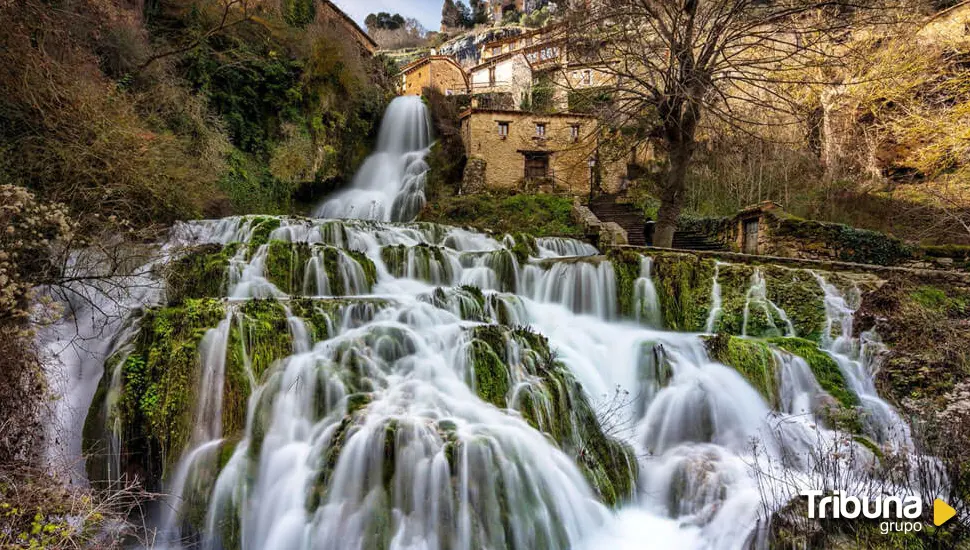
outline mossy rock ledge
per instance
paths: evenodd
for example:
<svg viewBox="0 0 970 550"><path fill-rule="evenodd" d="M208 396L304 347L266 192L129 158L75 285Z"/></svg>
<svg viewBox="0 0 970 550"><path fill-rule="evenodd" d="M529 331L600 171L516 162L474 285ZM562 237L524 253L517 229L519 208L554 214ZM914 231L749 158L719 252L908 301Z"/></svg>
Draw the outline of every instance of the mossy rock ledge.
<svg viewBox="0 0 970 550"><path fill-rule="evenodd" d="M511 328L499 325L482 325L469 330L470 381L481 398L500 408L513 409L534 428L545 433L576 461L593 488L605 503L615 506L631 498L636 490L637 464L633 449L619 440L605 433L582 387L565 366L556 361L545 337L526 328Z"/></svg>

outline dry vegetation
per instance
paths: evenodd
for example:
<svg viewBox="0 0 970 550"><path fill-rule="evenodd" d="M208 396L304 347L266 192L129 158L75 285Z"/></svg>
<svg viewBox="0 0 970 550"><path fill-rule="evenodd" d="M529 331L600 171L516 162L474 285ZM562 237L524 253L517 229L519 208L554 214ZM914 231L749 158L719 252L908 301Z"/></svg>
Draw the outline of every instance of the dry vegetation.
<svg viewBox="0 0 970 550"><path fill-rule="evenodd" d="M0 3L0 153L0 534L0 546L37 544L51 548L111 545L113 536L105 538L134 504L130 487L106 497L98 490L68 489L28 468L43 445L43 423L51 400L32 341L43 319L31 311L38 285L65 294L88 282L71 278L66 271L70 250L89 249L99 260L99 273L110 277L132 261L111 251L129 249L126 245L156 238L158 230L176 220L252 212L291 212L347 179L368 150L392 83L385 63L363 52L340 23L328 18L310 0L157 0L133 3L120 0L25 0Z"/></svg>

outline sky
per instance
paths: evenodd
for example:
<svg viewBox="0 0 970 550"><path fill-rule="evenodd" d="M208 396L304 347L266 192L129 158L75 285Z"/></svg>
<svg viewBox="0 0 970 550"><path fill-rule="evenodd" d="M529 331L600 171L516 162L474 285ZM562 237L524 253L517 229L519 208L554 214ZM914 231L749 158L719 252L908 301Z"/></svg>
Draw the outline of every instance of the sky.
<svg viewBox="0 0 970 550"><path fill-rule="evenodd" d="M368 14L380 12L399 13L406 18L412 17L418 20L427 30L436 31L440 27L441 11L444 0L331 0L360 24L365 29L364 20Z"/></svg>

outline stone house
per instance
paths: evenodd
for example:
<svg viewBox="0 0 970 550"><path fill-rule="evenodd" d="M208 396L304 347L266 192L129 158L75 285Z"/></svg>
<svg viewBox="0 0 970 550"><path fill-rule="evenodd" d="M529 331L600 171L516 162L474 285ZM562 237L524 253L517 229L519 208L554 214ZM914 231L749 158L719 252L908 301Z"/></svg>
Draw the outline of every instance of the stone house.
<svg viewBox="0 0 970 550"><path fill-rule="evenodd" d="M373 56L378 50L380 46L350 17L332 2L329 0L321 0L320 5L320 14L325 18L345 28L358 44L362 48Z"/></svg>
<svg viewBox="0 0 970 550"><path fill-rule="evenodd" d="M626 175L625 162L609 160L599 154L600 133L596 119L591 116L571 113L539 114L523 111L478 109L472 108L461 115L461 132L469 162L462 188L464 192L477 192L487 189L514 189L530 192L538 191L582 195L589 194L591 188L611 193L618 191Z"/></svg>
<svg viewBox="0 0 970 550"><path fill-rule="evenodd" d="M399 92L403 95L421 95L425 88L435 89L445 95L460 95L468 93L469 86L468 77L463 69L451 57L433 55L416 60L405 66L399 73Z"/></svg>
<svg viewBox="0 0 970 550"><path fill-rule="evenodd" d="M498 106L478 101L484 94L506 94L510 97L508 103L514 108L520 105L531 97L533 82L532 67L522 52L513 52L494 57L469 70L470 93L474 96L473 105L485 108L494 108Z"/></svg>

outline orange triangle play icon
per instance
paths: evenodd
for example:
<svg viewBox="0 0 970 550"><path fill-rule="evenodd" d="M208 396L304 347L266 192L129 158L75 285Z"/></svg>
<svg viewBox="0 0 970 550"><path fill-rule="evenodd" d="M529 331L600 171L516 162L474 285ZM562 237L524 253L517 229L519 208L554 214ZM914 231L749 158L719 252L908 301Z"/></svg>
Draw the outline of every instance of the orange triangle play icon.
<svg viewBox="0 0 970 550"><path fill-rule="evenodd" d="M952 507L940 499L935 499L934 504L934 508L933 521L936 526L941 526L956 515L956 510Z"/></svg>

